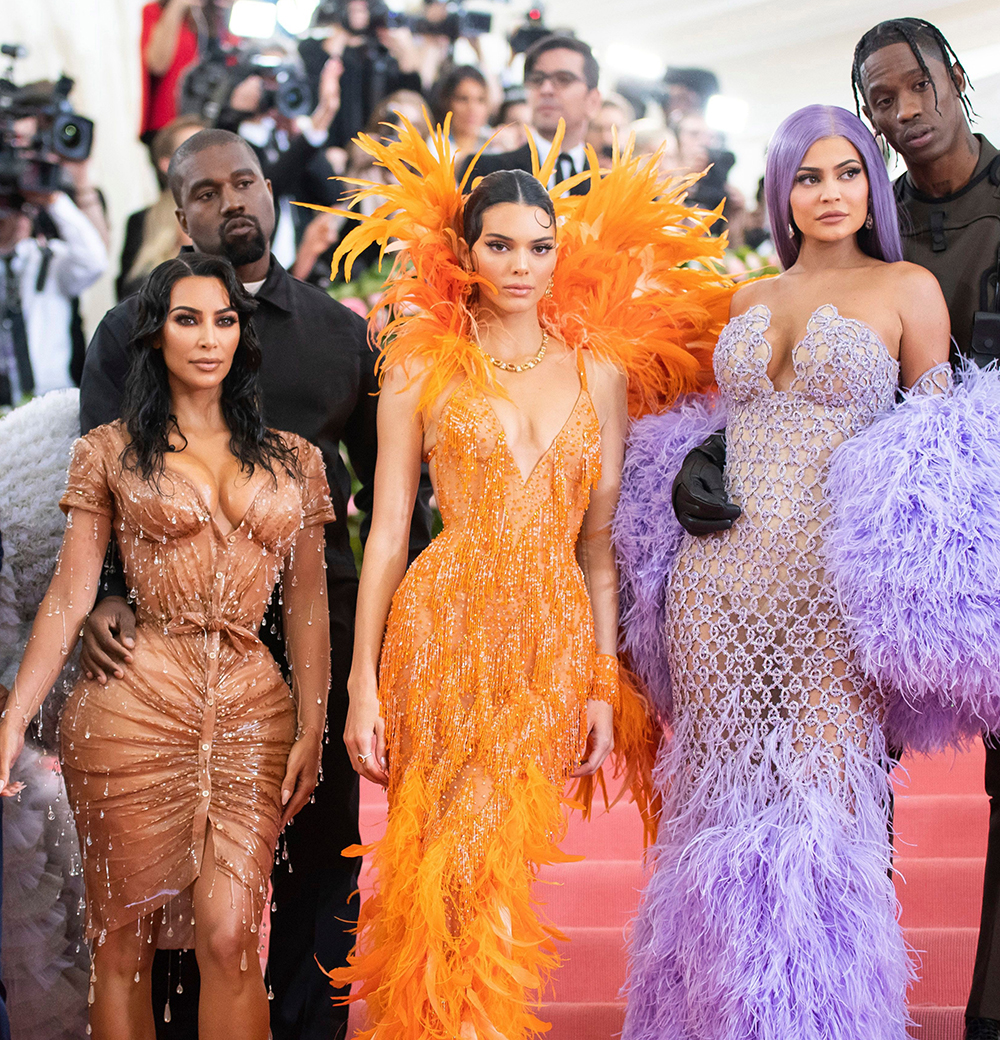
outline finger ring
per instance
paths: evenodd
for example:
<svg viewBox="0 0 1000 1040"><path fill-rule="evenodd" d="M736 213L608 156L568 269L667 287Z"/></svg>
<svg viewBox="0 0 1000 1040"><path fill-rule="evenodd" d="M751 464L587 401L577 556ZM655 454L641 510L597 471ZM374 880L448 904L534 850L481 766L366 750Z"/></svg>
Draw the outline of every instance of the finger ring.
<svg viewBox="0 0 1000 1040"><path fill-rule="evenodd" d="M364 755L358 754L357 757L358 762L363 765L367 758L372 757L371 753Z"/></svg>

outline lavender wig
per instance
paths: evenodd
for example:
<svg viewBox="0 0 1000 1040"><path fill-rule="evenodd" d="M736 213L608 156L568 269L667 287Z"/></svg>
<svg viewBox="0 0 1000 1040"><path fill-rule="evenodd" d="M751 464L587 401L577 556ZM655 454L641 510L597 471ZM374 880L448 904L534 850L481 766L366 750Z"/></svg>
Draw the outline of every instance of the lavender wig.
<svg viewBox="0 0 1000 1040"><path fill-rule="evenodd" d="M902 260L902 248L895 200L884 162L872 134L857 116L845 109L833 106L811 105L794 112L778 127L770 143L765 172L765 195L773 240L782 265L786 270L796 262L801 245L801 235L796 228L794 236L789 236L788 227L793 225L790 203L790 196L796 173L808 149L818 140L833 137L844 137L859 151L869 184L869 203L874 222L872 230L862 227L856 235L860 248L870 256L890 262Z"/></svg>

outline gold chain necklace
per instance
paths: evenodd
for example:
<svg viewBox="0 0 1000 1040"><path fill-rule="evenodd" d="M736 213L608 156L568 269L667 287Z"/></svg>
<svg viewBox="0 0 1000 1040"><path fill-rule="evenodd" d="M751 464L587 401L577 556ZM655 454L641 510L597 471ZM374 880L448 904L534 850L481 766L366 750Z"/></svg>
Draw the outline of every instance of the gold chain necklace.
<svg viewBox="0 0 1000 1040"><path fill-rule="evenodd" d="M540 347L536 355L529 360L518 364L510 363L497 358L488 352L480 344L480 350L493 366L504 371L518 373L531 370L541 362L545 355L549 336L547 330L542 330L542 338Z"/></svg>

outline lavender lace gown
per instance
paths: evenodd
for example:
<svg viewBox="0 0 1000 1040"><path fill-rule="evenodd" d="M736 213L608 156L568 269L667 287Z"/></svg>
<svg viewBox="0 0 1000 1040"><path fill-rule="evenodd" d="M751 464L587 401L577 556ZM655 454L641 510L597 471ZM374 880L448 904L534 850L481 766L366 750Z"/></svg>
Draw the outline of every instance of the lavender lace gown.
<svg viewBox="0 0 1000 1040"><path fill-rule="evenodd" d="M911 970L896 917L887 838L887 776L878 695L853 664L844 624L823 566L824 481L831 452L894 402L899 367L871 328L827 306L816 309L793 353L794 377L788 391L777 391L768 378L770 311L760 304L729 322L714 354L717 380L729 411L726 487L744 513L728 533L685 538L667 592L667 644L675 706L673 737L656 768L665 803L652 874L630 944L631 968L624 1040L905 1040L905 988Z"/></svg>

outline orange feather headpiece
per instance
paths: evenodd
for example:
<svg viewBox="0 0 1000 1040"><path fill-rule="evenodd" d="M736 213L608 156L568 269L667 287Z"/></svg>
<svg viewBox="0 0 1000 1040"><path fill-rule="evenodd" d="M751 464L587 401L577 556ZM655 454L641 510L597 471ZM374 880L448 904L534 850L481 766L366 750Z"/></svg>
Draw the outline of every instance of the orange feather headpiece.
<svg viewBox="0 0 1000 1040"><path fill-rule="evenodd" d="M538 305L541 324L572 348L585 348L623 368L628 376L630 414L634 417L669 407L680 393L701 389L711 382L711 355L716 337L727 319L732 282L712 265L725 253L725 237L712 237L709 230L722 213L685 206L683 198L697 176L665 180L659 172L660 156L635 157L631 140L622 152L616 145L610 170L600 170L595 151L587 149L590 170L559 183L550 190L557 217L558 254L551 294ZM488 281L462 265L459 255L465 189L473 175L478 153L459 184L455 177L455 156L449 143L450 116L426 140L405 117L397 141L385 143L362 133L357 144L393 176L390 184L357 180L353 203L367 198L380 202L370 217L345 213L360 222L343 240L333 259L334 272L343 258L348 280L356 257L374 243L397 255L377 309L389 307L389 317L378 335L384 365L430 362L419 405L428 409L457 377L469 378L489 392L501 394L491 368L475 341L475 319L468 305L472 288ZM534 174L544 185L550 178L561 147L562 126L543 164L531 143ZM587 195L568 195L570 188L587 180Z"/></svg>

